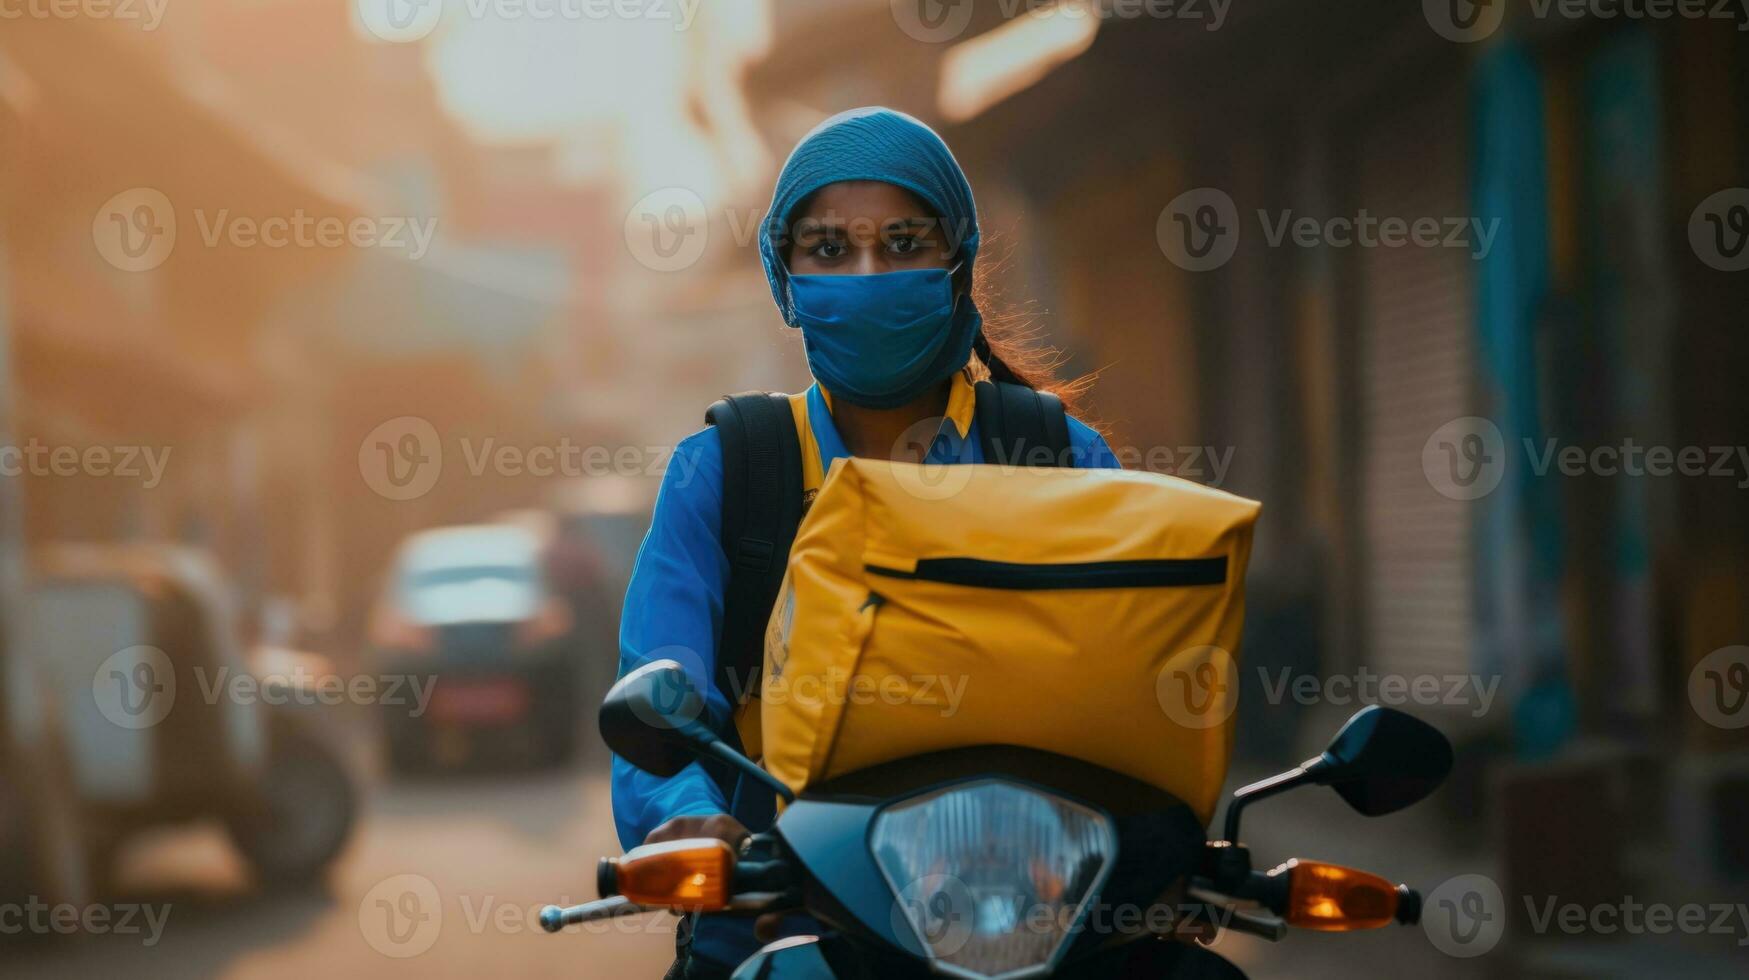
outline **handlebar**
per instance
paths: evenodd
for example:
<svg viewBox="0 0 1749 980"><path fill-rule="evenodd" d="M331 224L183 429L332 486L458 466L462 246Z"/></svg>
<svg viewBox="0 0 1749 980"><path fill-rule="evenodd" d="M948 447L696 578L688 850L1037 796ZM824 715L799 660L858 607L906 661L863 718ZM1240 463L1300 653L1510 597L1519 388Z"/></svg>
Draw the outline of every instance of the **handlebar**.
<svg viewBox="0 0 1749 980"><path fill-rule="evenodd" d="M1213 909L1220 908L1233 919L1228 926L1273 940L1280 939L1288 925L1324 931L1378 928L1392 922L1410 926L1419 923L1423 903L1420 893L1401 884L1393 885L1375 875L1339 866L1294 860L1266 873L1229 867L1212 876L1194 876L1189 883L1189 895Z"/></svg>
<svg viewBox="0 0 1749 980"><path fill-rule="evenodd" d="M539 922L544 932L555 933L569 925L633 915L656 910L656 907L634 903L622 896L612 897L568 907L550 905L543 907L539 915Z"/></svg>

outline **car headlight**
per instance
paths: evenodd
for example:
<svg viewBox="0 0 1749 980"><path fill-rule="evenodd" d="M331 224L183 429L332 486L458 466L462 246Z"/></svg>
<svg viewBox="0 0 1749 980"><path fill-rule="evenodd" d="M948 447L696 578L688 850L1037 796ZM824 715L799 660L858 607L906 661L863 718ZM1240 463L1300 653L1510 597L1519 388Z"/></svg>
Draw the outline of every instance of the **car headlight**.
<svg viewBox="0 0 1749 980"><path fill-rule="evenodd" d="M1107 816L1086 806L1014 783L988 779L959 784L894 804L875 816L870 841L872 852L895 897L894 928L911 930L928 952L936 972L972 978L1017 978L1050 972L1106 878L1117 851L1116 832Z"/></svg>

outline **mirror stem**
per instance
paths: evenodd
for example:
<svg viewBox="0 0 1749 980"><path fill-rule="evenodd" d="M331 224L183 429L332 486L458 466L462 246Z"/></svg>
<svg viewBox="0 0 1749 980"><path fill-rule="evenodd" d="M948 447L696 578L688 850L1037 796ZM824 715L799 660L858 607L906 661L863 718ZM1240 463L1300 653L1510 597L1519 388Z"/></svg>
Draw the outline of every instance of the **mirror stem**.
<svg viewBox="0 0 1749 980"><path fill-rule="evenodd" d="M796 797L789 787L744 755L736 751L724 741L714 738L702 747L707 754L729 765L770 789L788 804L794 802Z"/></svg>
<svg viewBox="0 0 1749 980"><path fill-rule="evenodd" d="M1235 791L1226 811L1224 823L1224 840L1234 844L1239 843L1238 833L1242 811L1251 802L1268 798L1301 786L1316 782L1321 770L1326 766L1324 759L1321 755L1293 769L1245 786Z"/></svg>

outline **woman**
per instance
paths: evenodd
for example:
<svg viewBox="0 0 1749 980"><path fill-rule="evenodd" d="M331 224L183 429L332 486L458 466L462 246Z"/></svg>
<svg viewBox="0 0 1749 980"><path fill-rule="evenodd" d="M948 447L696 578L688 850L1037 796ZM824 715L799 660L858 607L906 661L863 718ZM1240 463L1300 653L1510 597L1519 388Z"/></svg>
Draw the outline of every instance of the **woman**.
<svg viewBox="0 0 1749 980"><path fill-rule="evenodd" d="M816 490L833 460L848 456L940 463L985 462L975 428L973 382L984 377L1037 389L1049 379L1040 353L986 329L971 292L980 239L971 188L948 148L931 129L907 115L883 108L863 108L832 116L800 141L780 174L758 244L774 298L787 325L800 328L814 384L796 410L802 445L804 491ZM706 699L710 720L727 734L731 726L729 697L714 682L729 564L722 542L723 442L712 427L683 440L665 477L628 591L621 632L621 675L655 658L680 660ZM658 778L613 759L613 806L622 846L700 836L738 842L770 822L770 800L726 790L696 763L672 778ZM760 945L746 919L706 917L683 940L676 976L725 976ZM1068 465L1117 468L1118 462L1097 432L1070 416Z"/></svg>

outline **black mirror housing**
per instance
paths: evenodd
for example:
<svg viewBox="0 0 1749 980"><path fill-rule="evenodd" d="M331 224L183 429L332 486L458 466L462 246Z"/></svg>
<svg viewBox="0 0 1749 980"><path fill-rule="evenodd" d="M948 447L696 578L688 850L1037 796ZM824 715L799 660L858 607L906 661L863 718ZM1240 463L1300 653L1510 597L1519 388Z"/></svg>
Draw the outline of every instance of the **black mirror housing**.
<svg viewBox="0 0 1749 980"><path fill-rule="evenodd" d="M1373 704L1356 713L1338 732L1323 755L1308 768L1320 784L1331 786L1355 810L1370 817L1395 812L1422 800L1442 784L1453 766L1453 752L1449 740L1433 726L1401 711Z"/></svg>
<svg viewBox="0 0 1749 980"><path fill-rule="evenodd" d="M598 730L610 750L643 771L662 777L674 776L694 760L716 738L700 720L704 713L704 702L677 661L660 659L639 667L618 680L606 695L598 715Z"/></svg>
<svg viewBox="0 0 1749 980"><path fill-rule="evenodd" d="M1353 715L1340 729L1323 754L1291 770L1240 788L1229 802L1224 819L1224 839L1237 845L1241 814L1248 804L1308 785L1329 785L1354 809L1366 816L1378 816L1398 811L1428 796L1443 782L1453 766L1451 743L1436 728L1402 712L1372 704Z"/></svg>

